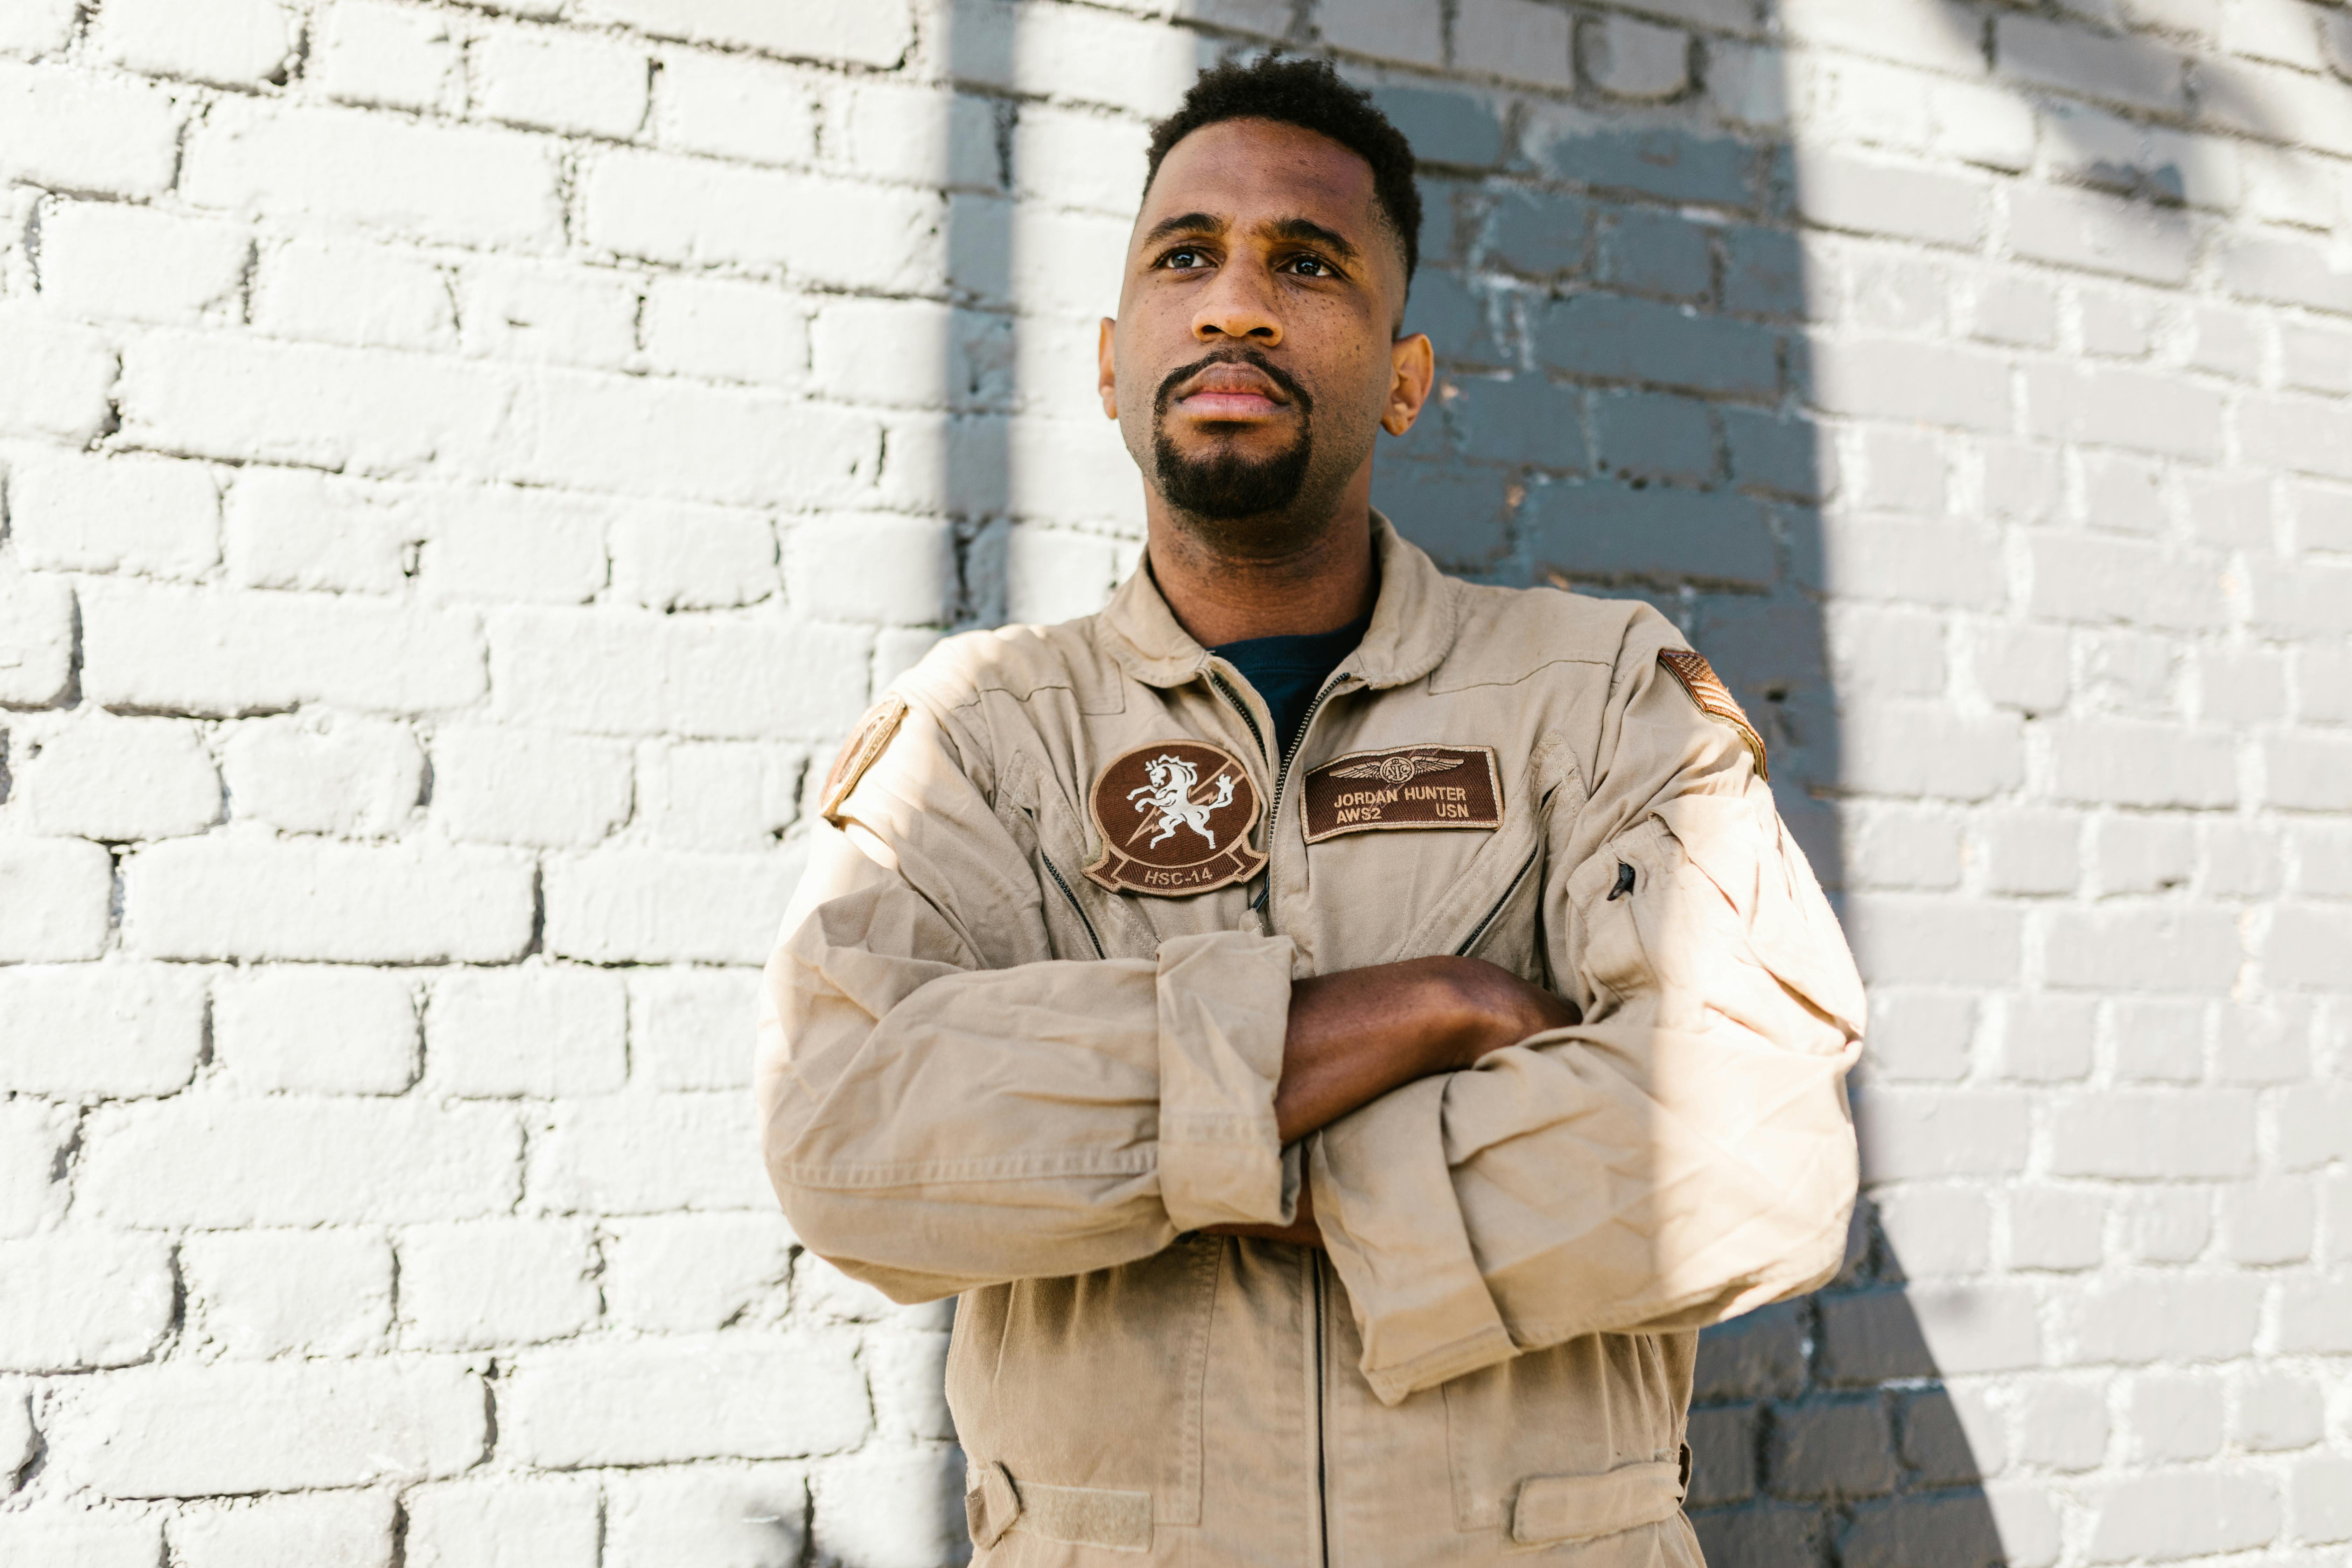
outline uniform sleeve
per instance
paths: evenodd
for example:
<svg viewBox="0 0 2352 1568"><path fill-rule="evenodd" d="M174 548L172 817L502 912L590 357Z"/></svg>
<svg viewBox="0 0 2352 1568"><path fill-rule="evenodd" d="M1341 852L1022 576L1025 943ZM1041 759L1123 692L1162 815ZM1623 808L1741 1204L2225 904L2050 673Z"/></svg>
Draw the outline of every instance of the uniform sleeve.
<svg viewBox="0 0 2352 1568"><path fill-rule="evenodd" d="M1837 923L1736 729L1702 713L1650 651L1623 662L1593 792L1579 813L1555 813L1542 913L1552 973L1585 1020L1485 1057L1475 1069L1416 1081L1332 1124L1313 1142L1309 1158L1315 1213L1360 1322L1367 1379L1389 1403L1469 1371L1587 1333L1693 1329L1819 1285L1839 1267L1856 1187L1858 1160L1843 1079L1860 1051L1863 991Z"/></svg>
<svg viewBox="0 0 2352 1568"><path fill-rule="evenodd" d="M965 769L961 750L936 716L919 706L831 821L815 827L808 865L765 973L755 1087L767 1170L788 1217L811 1250L900 1301L923 1300L1013 1278L1068 1276L1154 1255L1181 1232L1217 1223L1288 1224L1302 1178L1299 1157L1279 1147L1273 1102L1286 1023L1293 948L1287 940L1232 931L1169 940L1153 958L1077 963L1048 960L1037 873Z"/></svg>

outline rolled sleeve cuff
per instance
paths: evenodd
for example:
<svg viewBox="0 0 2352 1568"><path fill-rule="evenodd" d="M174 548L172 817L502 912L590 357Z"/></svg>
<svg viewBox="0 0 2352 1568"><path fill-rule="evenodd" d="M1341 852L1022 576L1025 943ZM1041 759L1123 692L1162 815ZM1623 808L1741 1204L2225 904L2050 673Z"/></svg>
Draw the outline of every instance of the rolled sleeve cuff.
<svg viewBox="0 0 2352 1568"><path fill-rule="evenodd" d="M1308 1165L1315 1215L1331 1262L1346 1288L1363 1344L1360 1368L1376 1394L1386 1404L1518 1353L1479 1268L1461 1215L1441 1133L1447 1074L1403 1085L1332 1124L1310 1141Z"/></svg>
<svg viewBox="0 0 2352 1568"><path fill-rule="evenodd" d="M1170 940L1160 950L1157 976L1160 1063L1159 1169L1163 1203L1180 1232L1218 1225L1288 1225L1294 1217L1302 1169L1295 1152L1286 1158L1278 1138L1274 1100L1282 1068L1295 948L1290 939L1238 932L1214 932Z"/></svg>

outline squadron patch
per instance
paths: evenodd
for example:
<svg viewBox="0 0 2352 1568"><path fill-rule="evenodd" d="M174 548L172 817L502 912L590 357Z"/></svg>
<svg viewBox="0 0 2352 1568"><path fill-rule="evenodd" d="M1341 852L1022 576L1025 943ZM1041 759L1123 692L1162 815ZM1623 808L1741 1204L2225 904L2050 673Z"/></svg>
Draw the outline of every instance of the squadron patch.
<svg viewBox="0 0 2352 1568"><path fill-rule="evenodd" d="M1423 744L1350 753L1307 773L1301 795L1307 844L1350 833L1391 829L1462 828L1496 829L1503 823L1503 803L1496 752L1492 747Z"/></svg>
<svg viewBox="0 0 2352 1568"><path fill-rule="evenodd" d="M869 709L842 747L826 775L820 797L820 815L839 826L835 814L866 773L888 746L909 708L904 699L892 693Z"/></svg>
<svg viewBox="0 0 2352 1568"><path fill-rule="evenodd" d="M1769 767L1765 742L1704 656L1685 649L1663 649L1658 655L1658 662L1672 674L1701 710L1736 729L1750 752L1758 776L1769 782Z"/></svg>
<svg viewBox="0 0 2352 1568"><path fill-rule="evenodd" d="M1102 768L1089 795L1089 811L1103 845L1102 853L1085 873L1108 889L1173 898L1196 894L1253 878L1266 861L1249 843L1263 807L1258 791L1242 762L1218 746L1190 740L1160 742L1126 752Z"/></svg>

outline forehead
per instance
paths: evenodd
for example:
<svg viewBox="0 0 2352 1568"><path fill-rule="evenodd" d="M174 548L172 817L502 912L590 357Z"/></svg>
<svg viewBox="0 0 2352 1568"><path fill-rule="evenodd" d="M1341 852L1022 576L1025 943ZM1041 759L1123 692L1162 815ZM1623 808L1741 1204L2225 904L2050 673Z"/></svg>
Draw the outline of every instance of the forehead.
<svg viewBox="0 0 2352 1568"><path fill-rule="evenodd" d="M1300 127L1265 120L1245 119L1215 122L1186 136L1169 152L1146 197L1138 222L1139 234L1173 213L1205 212L1243 226L1263 218L1304 216L1365 244L1378 218L1372 170L1364 158L1324 136Z"/></svg>

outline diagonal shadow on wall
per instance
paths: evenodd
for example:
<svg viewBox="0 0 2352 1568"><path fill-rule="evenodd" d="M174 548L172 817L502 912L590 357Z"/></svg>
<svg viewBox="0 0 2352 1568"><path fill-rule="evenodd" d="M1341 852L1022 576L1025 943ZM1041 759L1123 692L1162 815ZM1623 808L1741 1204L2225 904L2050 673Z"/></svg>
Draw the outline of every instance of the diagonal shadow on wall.
<svg viewBox="0 0 2352 1568"><path fill-rule="evenodd" d="M1809 413L1808 278L1800 239L1792 149L1783 142L1696 132L1668 110L1626 113L1538 103L1498 114L1492 100L1455 90L1399 84L1377 95L1425 159L1426 258L1408 321L1436 340L1444 375L1430 418L1381 453L1375 500L1450 568L1479 580L1647 598L1677 623L1730 683L1769 742L1775 797L1834 900L1844 884L1836 816L1843 769L1830 648L1822 508L1839 487L1830 447ZM2006 1558L1974 1453L1931 1354L1901 1266L1865 1198L1838 1279L1814 1296L1752 1313L1705 1334L1693 1401L1691 1515L1715 1568L1991 1568Z"/></svg>

